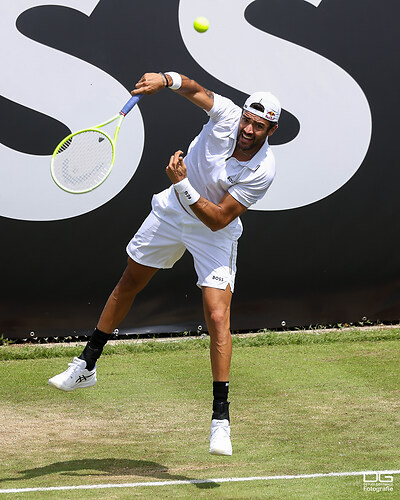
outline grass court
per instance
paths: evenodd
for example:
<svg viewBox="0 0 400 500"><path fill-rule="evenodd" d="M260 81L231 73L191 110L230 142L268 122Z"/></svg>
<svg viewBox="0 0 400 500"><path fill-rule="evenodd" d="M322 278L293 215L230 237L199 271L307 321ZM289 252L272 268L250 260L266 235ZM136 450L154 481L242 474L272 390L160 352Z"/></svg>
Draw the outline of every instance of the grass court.
<svg viewBox="0 0 400 500"><path fill-rule="evenodd" d="M233 456L229 457L210 456L208 452L208 437L211 414L212 389L207 338L142 342L118 342L107 346L98 366L98 382L95 387L66 393L47 386L48 378L65 369L69 361L83 349L80 345L56 344L52 346L2 345L0 352L0 499L88 499L161 498L342 499L376 498L377 490L366 490L365 486L390 486L392 491L378 493L386 498L400 498L400 474L393 474L393 483L364 483L363 475L297 478L287 476L349 472L400 470L400 327L325 331L263 332L247 337L234 336L230 391ZM122 484L132 486L55 491L5 492L12 489L61 487ZM192 482L226 478L251 478L285 476L281 479Z"/></svg>

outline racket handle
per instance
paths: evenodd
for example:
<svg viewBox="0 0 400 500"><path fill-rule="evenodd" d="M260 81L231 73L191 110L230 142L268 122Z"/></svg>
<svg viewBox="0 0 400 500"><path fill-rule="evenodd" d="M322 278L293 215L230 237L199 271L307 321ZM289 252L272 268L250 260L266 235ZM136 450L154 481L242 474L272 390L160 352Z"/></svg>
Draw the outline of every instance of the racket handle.
<svg viewBox="0 0 400 500"><path fill-rule="evenodd" d="M122 109L120 112L120 114L124 116L129 113L132 109L142 97L144 95L140 94L138 94L133 96L132 96Z"/></svg>

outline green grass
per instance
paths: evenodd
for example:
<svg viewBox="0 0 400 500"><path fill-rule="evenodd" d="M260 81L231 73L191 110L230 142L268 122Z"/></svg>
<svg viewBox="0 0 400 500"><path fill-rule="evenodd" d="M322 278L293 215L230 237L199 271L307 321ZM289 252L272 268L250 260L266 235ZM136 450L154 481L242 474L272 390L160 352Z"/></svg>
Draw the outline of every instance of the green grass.
<svg viewBox="0 0 400 500"><path fill-rule="evenodd" d="M211 380L207 339L160 343L108 345L99 363L98 383L95 388L66 393L47 387L47 378L65 369L70 357L83 348L59 345L50 348L42 346L4 346L0 348L0 473L0 489L228 477L262 476L371 470L400 469L399 447L400 409L400 348L398 328L379 331L304 332L279 334L268 332L255 337L235 338L230 393L233 457L217 457L208 455L208 439L211 399ZM271 498L278 499L371 498L372 493L363 492L362 476L352 477L262 481L213 484L29 493L24 498L160 498ZM394 489L391 498L400 497L400 477L395 475ZM0 498L23 498L10 493Z"/></svg>
<svg viewBox="0 0 400 500"><path fill-rule="evenodd" d="M342 329L281 332L269 331L260 332L251 336L233 335L233 347L255 347L281 345L299 345L359 342L375 342L385 340L400 340L400 327L391 328L381 327L379 328L354 328ZM104 350L103 356L118 354L137 354L147 352L157 352L206 349L210 346L208 338L183 337L177 341L172 340L163 342L152 340L141 342L120 342L114 345L107 345ZM48 345L34 344L29 345L19 344L6 345L0 346L0 361L23 359L39 359L68 357L81 354L82 349L81 344L58 343L51 345L50 349Z"/></svg>

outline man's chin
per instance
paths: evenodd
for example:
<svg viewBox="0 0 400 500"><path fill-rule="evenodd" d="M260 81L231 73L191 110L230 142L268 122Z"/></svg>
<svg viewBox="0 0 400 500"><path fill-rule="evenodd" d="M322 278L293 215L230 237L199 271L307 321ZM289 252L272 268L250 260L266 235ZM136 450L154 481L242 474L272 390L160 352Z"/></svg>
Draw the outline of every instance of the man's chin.
<svg viewBox="0 0 400 500"><path fill-rule="evenodd" d="M244 143L244 145L242 141L239 141L237 144L239 149L242 151L249 151L253 146L253 142L249 143Z"/></svg>

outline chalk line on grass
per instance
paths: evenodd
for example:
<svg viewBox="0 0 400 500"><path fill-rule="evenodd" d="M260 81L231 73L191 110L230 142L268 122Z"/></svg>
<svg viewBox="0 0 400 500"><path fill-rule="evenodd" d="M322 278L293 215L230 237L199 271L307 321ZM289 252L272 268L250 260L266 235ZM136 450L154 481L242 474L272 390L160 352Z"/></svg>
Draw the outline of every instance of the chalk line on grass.
<svg viewBox="0 0 400 500"><path fill-rule="evenodd" d="M285 480L322 478L327 477L337 477L360 476L374 474L389 475L400 474L400 470L385 470L383 471L367 471L345 472L317 473L311 474L289 475L267 476L240 477L182 480L156 481L152 481L131 483L86 485L44 487L22 488L0 489L0 493L18 493L46 491L88 490L97 489L123 488L146 487L181 485L216 483L256 481Z"/></svg>

